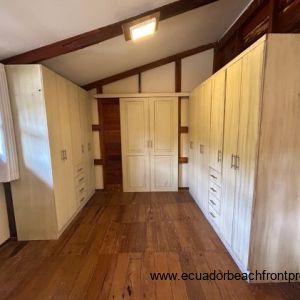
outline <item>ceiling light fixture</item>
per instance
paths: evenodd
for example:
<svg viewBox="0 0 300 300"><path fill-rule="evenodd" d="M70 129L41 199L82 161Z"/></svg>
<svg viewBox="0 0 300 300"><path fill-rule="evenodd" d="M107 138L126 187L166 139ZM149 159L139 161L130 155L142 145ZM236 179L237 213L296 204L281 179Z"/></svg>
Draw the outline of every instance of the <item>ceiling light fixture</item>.
<svg viewBox="0 0 300 300"><path fill-rule="evenodd" d="M127 23L122 26L124 35L126 41L132 40L134 41L151 36L155 33L158 27L158 23L160 14L158 11L157 13L146 16Z"/></svg>

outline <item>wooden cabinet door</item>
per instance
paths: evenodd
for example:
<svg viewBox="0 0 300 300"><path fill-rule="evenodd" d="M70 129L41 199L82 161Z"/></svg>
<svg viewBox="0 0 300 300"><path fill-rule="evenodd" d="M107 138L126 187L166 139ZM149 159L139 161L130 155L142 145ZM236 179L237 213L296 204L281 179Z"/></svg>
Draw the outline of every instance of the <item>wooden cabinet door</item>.
<svg viewBox="0 0 300 300"><path fill-rule="evenodd" d="M212 77L212 93L211 116L211 127L210 131L209 154L209 163L212 168L221 173L222 169L223 142L224 115L225 95L225 86L226 74L225 70L221 70Z"/></svg>
<svg viewBox="0 0 300 300"><path fill-rule="evenodd" d="M201 208L205 212L207 211L208 201L208 196L209 164L209 147L210 125L211 99L211 80L208 80L202 84L201 88L201 92L199 104L198 133L199 131L199 147L198 154L199 152L198 167L197 165L198 171L197 183L198 189L198 197Z"/></svg>
<svg viewBox="0 0 300 300"><path fill-rule="evenodd" d="M262 83L262 72L263 62L264 44L261 44L253 50L242 59L242 77L240 103L239 133L237 154L238 158L237 163L238 163L236 179L235 204L233 226L233 242L232 246L233 250L245 268L247 267L248 261L249 246L251 222L252 208L255 184L255 172L257 160L258 141L260 118L260 110Z"/></svg>
<svg viewBox="0 0 300 300"><path fill-rule="evenodd" d="M72 142L72 146L73 158L74 166L77 167L81 162L82 164L82 152L81 148L82 142L81 134L80 113L80 102L78 88L77 86L70 82L68 82L68 90L69 96L68 98L69 102L70 122L71 126Z"/></svg>
<svg viewBox="0 0 300 300"><path fill-rule="evenodd" d="M189 105L189 139L190 143L189 148L189 190L194 199L197 201L197 191L196 187L197 181L196 171L197 157L197 152L199 148L197 134L197 117L198 111L197 106L199 98L200 87L196 87L192 92L190 96Z"/></svg>
<svg viewBox="0 0 300 300"><path fill-rule="evenodd" d="M61 193L60 197L56 200L58 207L57 213L58 227L59 230L66 224L75 212L77 208L77 204L75 191L75 187L73 177L73 164L72 149L71 130L69 113L68 90L68 82L63 78L59 76L56 76L57 88L58 93L57 94L59 101L58 112L59 110L60 128L62 147L65 152L64 160L62 160L61 166L60 182L61 188L60 193Z"/></svg>
<svg viewBox="0 0 300 300"><path fill-rule="evenodd" d="M149 113L148 109L149 107L147 98L125 98L120 100L121 126L122 152L123 182L123 188L125 192L138 191L150 191L150 162L149 151L150 147L149 128Z"/></svg>
<svg viewBox="0 0 300 300"><path fill-rule="evenodd" d="M151 175L151 191L178 191L178 97L165 97L163 98L149 98L149 105L150 127L150 153Z"/></svg>
<svg viewBox="0 0 300 300"><path fill-rule="evenodd" d="M232 243L232 228L234 210L236 171L234 166L235 160L235 156L237 151L239 120L239 107L241 84L241 73L242 61L239 60L227 68L226 92L225 113L224 134L223 161L222 184L222 195L221 204L222 208L220 230L223 237L230 247Z"/></svg>

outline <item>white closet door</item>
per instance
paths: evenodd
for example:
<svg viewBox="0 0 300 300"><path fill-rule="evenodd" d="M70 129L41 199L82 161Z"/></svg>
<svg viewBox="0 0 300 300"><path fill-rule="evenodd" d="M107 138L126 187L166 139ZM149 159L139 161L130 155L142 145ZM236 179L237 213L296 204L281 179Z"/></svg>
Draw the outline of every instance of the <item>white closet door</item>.
<svg viewBox="0 0 300 300"><path fill-rule="evenodd" d="M178 187L178 98L174 97L170 98L155 98L149 99L150 119L150 144L151 176L151 191L177 191Z"/></svg>
<svg viewBox="0 0 300 300"><path fill-rule="evenodd" d="M123 189L125 192L150 191L150 176L149 153L149 123L148 98L125 98L120 101L121 123L122 154L123 180Z"/></svg>

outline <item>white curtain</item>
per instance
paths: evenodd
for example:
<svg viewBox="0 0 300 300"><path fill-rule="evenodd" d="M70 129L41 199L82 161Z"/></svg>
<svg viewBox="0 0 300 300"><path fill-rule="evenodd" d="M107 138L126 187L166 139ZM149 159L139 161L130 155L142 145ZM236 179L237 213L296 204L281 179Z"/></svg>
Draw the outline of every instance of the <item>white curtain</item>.
<svg viewBox="0 0 300 300"><path fill-rule="evenodd" d="M8 182L13 180L18 179L19 175L18 166L16 146L12 116L9 95L5 69L3 64L0 64L0 182Z"/></svg>

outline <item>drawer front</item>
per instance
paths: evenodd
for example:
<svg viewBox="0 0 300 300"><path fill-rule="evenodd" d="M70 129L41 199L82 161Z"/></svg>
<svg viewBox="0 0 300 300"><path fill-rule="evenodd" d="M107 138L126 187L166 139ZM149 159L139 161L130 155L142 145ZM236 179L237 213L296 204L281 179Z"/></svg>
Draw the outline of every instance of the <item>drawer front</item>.
<svg viewBox="0 0 300 300"><path fill-rule="evenodd" d="M217 227L219 228L220 222L220 216L218 214L210 204L208 207L209 217L216 226Z"/></svg>
<svg viewBox="0 0 300 300"><path fill-rule="evenodd" d="M213 207L217 214L220 215L221 213L221 205L220 200L215 197L214 194L213 195L210 191L209 196L209 205Z"/></svg>
<svg viewBox="0 0 300 300"><path fill-rule="evenodd" d="M218 185L213 182L210 181L209 184L209 193L216 197L218 199L222 198L221 197L221 189Z"/></svg>
<svg viewBox="0 0 300 300"><path fill-rule="evenodd" d="M75 176L81 176L79 175L84 173L84 169L83 164L79 164L75 166Z"/></svg>
<svg viewBox="0 0 300 300"><path fill-rule="evenodd" d="M211 181L220 186L221 186L221 173L217 171L212 168L210 168L209 171L209 177L210 181Z"/></svg>
<svg viewBox="0 0 300 300"><path fill-rule="evenodd" d="M77 188L77 195L79 204L83 203L86 199L86 192L85 185L83 184L78 187Z"/></svg>
<svg viewBox="0 0 300 300"><path fill-rule="evenodd" d="M84 185L85 179L84 174L78 174L81 176L76 176L75 179L75 186L78 187L82 185L83 183Z"/></svg>

